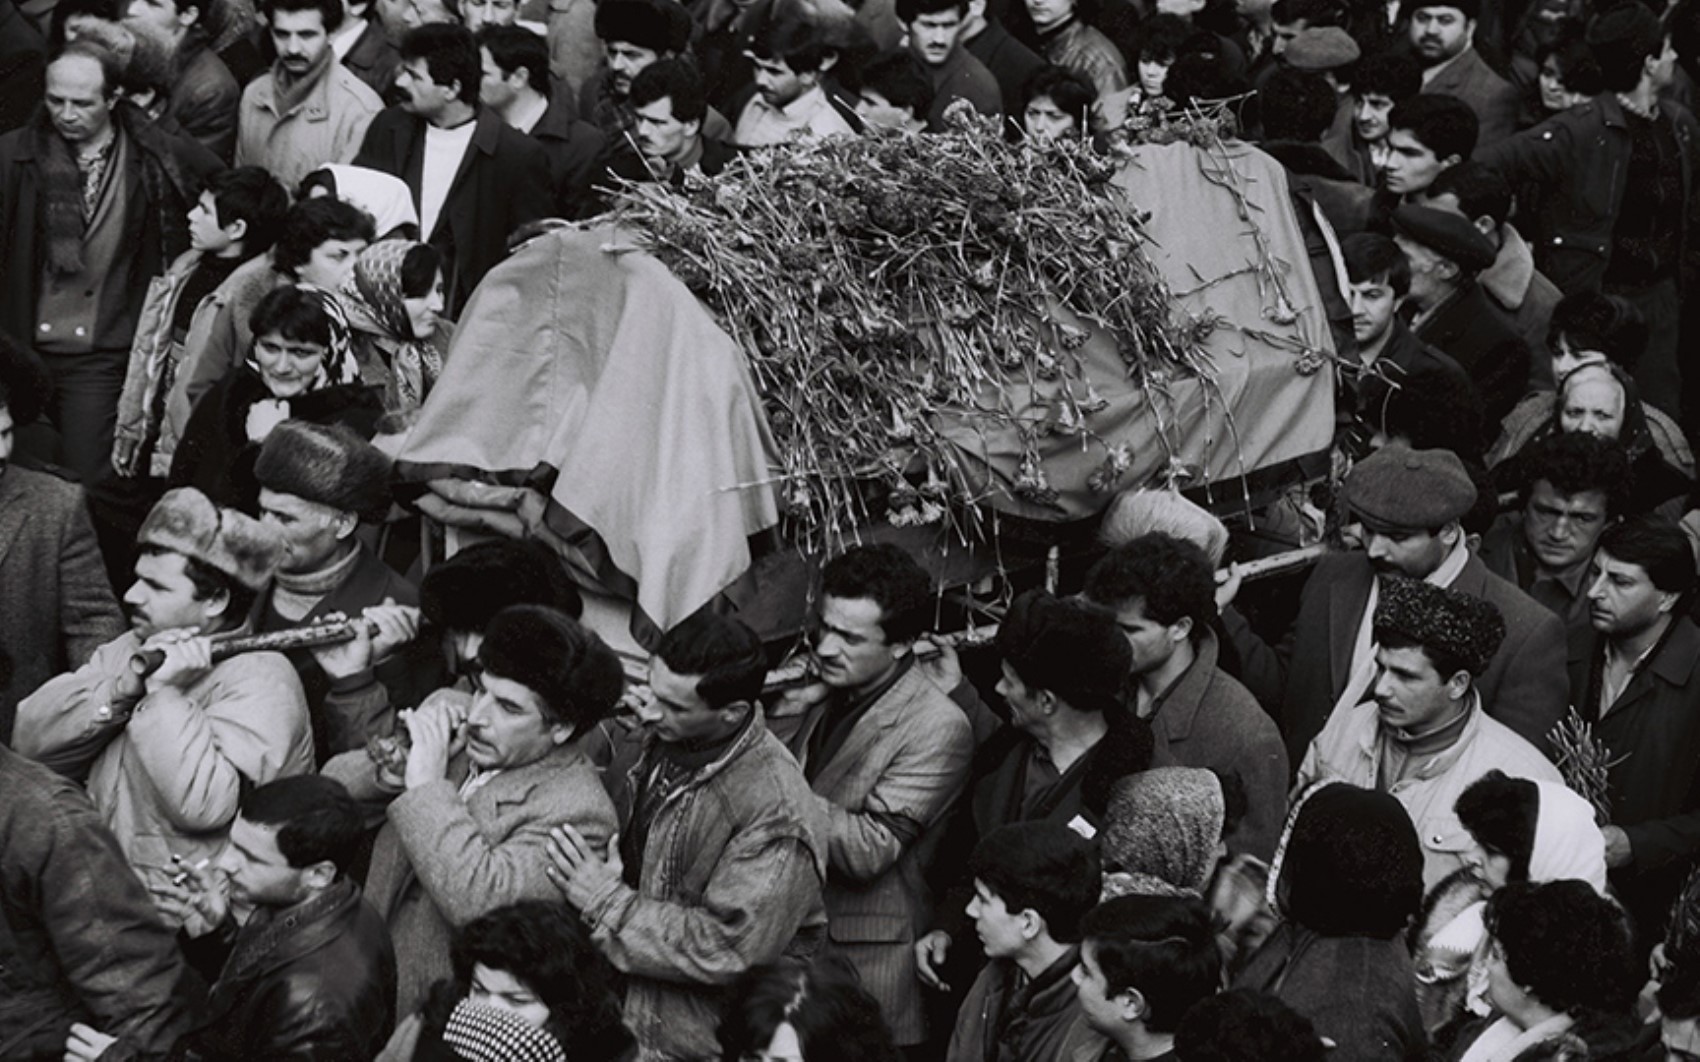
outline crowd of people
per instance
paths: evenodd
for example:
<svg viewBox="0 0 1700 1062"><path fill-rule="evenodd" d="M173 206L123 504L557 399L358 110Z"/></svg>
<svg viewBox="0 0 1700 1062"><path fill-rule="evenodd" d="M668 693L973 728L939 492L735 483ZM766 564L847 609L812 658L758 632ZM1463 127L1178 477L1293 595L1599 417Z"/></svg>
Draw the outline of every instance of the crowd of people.
<svg viewBox="0 0 1700 1062"><path fill-rule="evenodd" d="M1484 1062L1700 1058L1700 507L1692 448L1700 421L1694 294L1700 2L1651 0L864 0L84 0L0 1L0 1060L586 1060L590 1062ZM1172 489L1129 489L1113 499L1075 586L1011 584L991 647L920 651L938 613L936 577L902 545L868 543L820 560L809 595L806 678L773 688L774 646L729 610L706 606L655 637L641 683L586 619L582 577L545 544L508 537L444 541L398 486L394 453L442 375L471 294L512 249L554 222L594 222L631 184L712 181L746 153L797 151L824 137L935 137L961 105L1001 120L1011 151L1128 150L1153 114L1226 107L1236 136L1276 160L1300 228L1333 337L1336 416L1329 474L1276 504L1271 527L1322 526L1330 549L1275 593L1245 583L1228 526Z"/></svg>

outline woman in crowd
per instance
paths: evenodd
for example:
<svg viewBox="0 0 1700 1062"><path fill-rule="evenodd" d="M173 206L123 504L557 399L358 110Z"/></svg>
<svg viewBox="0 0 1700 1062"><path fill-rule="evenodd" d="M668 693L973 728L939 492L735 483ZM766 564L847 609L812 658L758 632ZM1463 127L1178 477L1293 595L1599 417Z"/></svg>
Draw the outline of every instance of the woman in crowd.
<svg viewBox="0 0 1700 1062"><path fill-rule="evenodd" d="M722 1062L898 1062L901 1057L883 1020L877 1001L861 986L852 967L840 957L826 955L809 962L792 958L752 968L734 985L719 1032Z"/></svg>
<svg viewBox="0 0 1700 1062"><path fill-rule="evenodd" d="M1115 785L1100 840L1103 869L1103 899L1134 895L1201 898L1225 849L1222 839L1227 808L1222 785L1213 771L1198 768L1158 767L1123 779Z"/></svg>
<svg viewBox="0 0 1700 1062"><path fill-rule="evenodd" d="M1235 980L1235 986L1272 992L1315 1024L1318 1033L1338 1045L1331 1056L1346 1062L1412 1062L1423 1057L1427 1044L1416 999L1414 969L1402 935L1421 902L1423 859L1416 833L1403 807L1391 795L1332 782L1309 789L1296 800L1271 871L1270 903L1282 922Z"/></svg>
<svg viewBox="0 0 1700 1062"><path fill-rule="evenodd" d="M1591 99L1602 90L1599 66L1586 42L1582 22L1567 18L1561 22L1550 40L1540 46L1534 53L1538 107L1533 111L1537 122Z"/></svg>
<svg viewBox="0 0 1700 1062"><path fill-rule="evenodd" d="M349 350L349 327L333 295L308 285L290 285L275 289L262 299L249 320L254 338L247 361L223 378L196 403L175 452L169 479L171 487L195 486L219 504L253 511L259 494L252 467L261 445L275 425L292 418L320 424L344 423L366 439L373 435L382 406L377 391L362 384Z"/></svg>
<svg viewBox="0 0 1700 1062"><path fill-rule="evenodd" d="M1096 94L1090 82L1080 73L1058 66L1047 66L1039 69L1026 83L1023 94L1022 133L1026 139L1035 143L1046 143L1059 138L1081 138L1088 132L1092 104Z"/></svg>
<svg viewBox="0 0 1700 1062"><path fill-rule="evenodd" d="M1487 964L1487 995L1497 1015L1464 1027L1442 1057L1449 1062L1539 1062L1561 1058L1605 1062L1645 1057L1645 1046L1637 1042L1641 1024L1631 1011L1637 986L1628 928L1622 912L1584 881L1564 880L1544 884L1512 883L1494 895L1486 911L1490 943Z"/></svg>
<svg viewBox="0 0 1700 1062"><path fill-rule="evenodd" d="M566 1059L623 1062L636 1056L633 1042L621 1022L614 971L594 947L576 916L559 904L528 901L499 908L467 924L456 934L452 947L453 979L436 985L422 1010L403 1019L376 1062L438 1062Z"/></svg>
<svg viewBox="0 0 1700 1062"><path fill-rule="evenodd" d="M363 249L339 293L351 327L354 358L363 379L382 389L385 411L398 423L385 427L397 431L411 421L441 373L454 327L440 315L444 307L444 280L441 254L430 244L387 239Z"/></svg>
<svg viewBox="0 0 1700 1062"><path fill-rule="evenodd" d="M1496 769L1463 790L1453 807L1468 836L1463 868L1438 883L1427 898L1413 936L1419 986L1418 995L1431 1034L1469 1010L1478 1015L1486 1014L1487 933L1484 923L1488 898L1509 883L1579 880L1603 894L1606 887L1605 843L1592 804L1563 785L1508 777Z"/></svg>
<svg viewBox="0 0 1700 1062"><path fill-rule="evenodd" d="M373 220L377 240L414 240L420 237L418 216L408 184L393 175L368 168L342 164L330 164L312 172L302 179L295 197L297 201L329 196L351 204L366 212Z"/></svg>

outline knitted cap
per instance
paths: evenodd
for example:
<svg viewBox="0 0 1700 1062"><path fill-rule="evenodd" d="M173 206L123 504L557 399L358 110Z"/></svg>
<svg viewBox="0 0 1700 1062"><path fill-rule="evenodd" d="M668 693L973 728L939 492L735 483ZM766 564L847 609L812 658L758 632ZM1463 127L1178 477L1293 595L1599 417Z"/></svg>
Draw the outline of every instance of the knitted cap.
<svg viewBox="0 0 1700 1062"><path fill-rule="evenodd" d="M1376 527L1399 530L1428 530L1440 528L1466 515L1475 503L1478 490L1460 459L1448 449L1415 450L1400 444L1387 445L1356 464L1348 474L1341 487L1341 497L1357 517Z"/></svg>
<svg viewBox="0 0 1700 1062"><path fill-rule="evenodd" d="M1483 674L1504 639L1505 625L1499 610L1491 603L1459 591L1393 575L1379 576L1375 631L1395 634L1458 660L1473 677Z"/></svg>
<svg viewBox="0 0 1700 1062"><path fill-rule="evenodd" d="M327 426L286 419L267 436L255 464L255 475L261 487L371 519L380 518L391 504L391 461L385 454L344 425Z"/></svg>
<svg viewBox="0 0 1700 1062"><path fill-rule="evenodd" d="M172 551L197 560L228 576L249 590L260 591L270 582L283 555L285 545L273 529L238 511L217 507L201 492L193 488L180 488L167 492L149 513L137 536L138 545Z"/></svg>

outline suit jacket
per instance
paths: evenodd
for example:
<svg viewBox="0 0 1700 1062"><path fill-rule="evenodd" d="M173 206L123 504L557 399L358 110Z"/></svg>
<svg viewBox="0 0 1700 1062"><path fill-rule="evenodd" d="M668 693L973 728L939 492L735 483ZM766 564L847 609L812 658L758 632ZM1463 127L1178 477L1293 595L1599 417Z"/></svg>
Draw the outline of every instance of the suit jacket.
<svg viewBox="0 0 1700 1062"><path fill-rule="evenodd" d="M831 940L856 967L864 983L877 1000L900 1045L918 1044L925 1038L925 1024L912 944L927 929L931 914L931 898L923 877L923 854L929 847L928 829L941 819L966 782L974 744L970 725L961 708L912 666L870 707L825 764L818 766L811 783L828 848L829 878L824 892ZM768 724L808 771L810 738L834 697L794 714L774 713ZM886 822L896 815L920 827L922 838L906 843Z"/></svg>
<svg viewBox="0 0 1700 1062"><path fill-rule="evenodd" d="M342 781L356 798L370 805L387 804L387 822L378 835L367 880L366 893L393 933L400 970L397 1014L417 1011L433 982L450 975L449 944L453 930L498 907L524 900L560 901L562 895L546 874L549 829L570 822L600 853L618 826L615 810L594 769L575 743L569 742L532 764L503 770L463 798L459 790L470 769L464 753L452 760L448 778L398 794L378 780L376 767L363 749L345 753L324 766L324 774Z"/></svg>
<svg viewBox="0 0 1700 1062"><path fill-rule="evenodd" d="M480 108L471 144L453 181L433 231L423 236L443 253L449 317L455 317L487 271L507 255L507 238L523 223L547 216L553 211L548 154L540 144L504 123L492 109ZM381 112L372 122L354 164L390 173L406 181L419 208L424 157L425 121L394 106Z"/></svg>
<svg viewBox="0 0 1700 1062"><path fill-rule="evenodd" d="M1349 680L1353 648L1374 575L1366 554L1354 551L1322 557L1304 586L1295 625L1278 648L1272 648L1256 636L1235 609L1224 611L1224 623L1241 654L1244 680L1266 706L1278 705L1291 760L1301 761L1312 739L1319 733ZM1496 655L1476 685L1487 713L1544 751L1551 727L1561 718L1569 702L1569 682L1560 663L1566 652L1566 635L1559 619L1471 556L1451 587L1495 604L1505 621L1506 635Z"/></svg>
<svg viewBox="0 0 1700 1062"><path fill-rule="evenodd" d="M343 65L382 99L386 99L393 85L395 74L401 63L398 49L383 26L374 18L368 18L366 27L342 60Z"/></svg>
<svg viewBox="0 0 1700 1062"><path fill-rule="evenodd" d="M55 675L81 667L101 645L119 636L127 626L107 579L81 488L47 473L12 466L0 471L0 587L0 666L0 713L0 744L10 744L17 702Z"/></svg>
<svg viewBox="0 0 1700 1062"><path fill-rule="evenodd" d="M1472 46L1426 83L1421 91L1426 94L1445 94L1459 98L1469 105L1478 118L1477 155L1486 147L1515 133L1521 101L1515 88L1491 68Z"/></svg>
<svg viewBox="0 0 1700 1062"><path fill-rule="evenodd" d="M601 161L607 149L607 137L594 125L575 117L575 110L565 100L551 104L529 134L547 153L553 195L554 215L570 219L585 218L595 213L596 199L593 193L593 185L600 173Z"/></svg>

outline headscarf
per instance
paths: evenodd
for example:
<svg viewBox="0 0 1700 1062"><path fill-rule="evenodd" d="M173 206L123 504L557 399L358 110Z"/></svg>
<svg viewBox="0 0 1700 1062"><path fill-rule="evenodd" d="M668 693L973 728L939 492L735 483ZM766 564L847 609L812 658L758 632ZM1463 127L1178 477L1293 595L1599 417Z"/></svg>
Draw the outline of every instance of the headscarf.
<svg viewBox="0 0 1700 1062"><path fill-rule="evenodd" d="M1561 783L1536 781L1539 795L1535 834L1528 867L1528 880L1536 884L1571 879L1584 881L1604 896L1606 887L1605 843L1591 803Z"/></svg>
<svg viewBox="0 0 1700 1062"><path fill-rule="evenodd" d="M351 355L350 323L339 300L326 290L310 284L298 283L295 287L317 299L325 311L329 321L329 344L318 371L304 393L311 393L333 386L358 383L360 379L357 365ZM251 349L247 365L257 373L260 369Z"/></svg>
<svg viewBox="0 0 1700 1062"><path fill-rule="evenodd" d="M1128 895L1200 897L1216 864L1225 816L1225 803L1219 779L1208 769L1164 766L1125 777L1114 785L1100 843L1106 869L1103 876L1103 900Z"/></svg>
<svg viewBox="0 0 1700 1062"><path fill-rule="evenodd" d="M1576 382L1601 372L1607 373L1621 388L1624 397L1622 425L1618 439L1633 460L1649 450L1656 449L1645 411L1634 379L1618 366L1609 362L1596 362L1580 366L1567 375L1559 384L1552 419L1552 432L1562 431L1562 419L1567 389Z"/></svg>
<svg viewBox="0 0 1700 1062"><path fill-rule="evenodd" d="M509 1012L476 1004L463 1000L454 1008L444 1028L442 1041L460 1058L472 1062L566 1062L566 1054L561 1044L548 1032L533 1026Z"/></svg>
<svg viewBox="0 0 1700 1062"><path fill-rule="evenodd" d="M1312 787L1295 802L1271 869L1269 901L1285 918L1324 937L1362 936L1390 939L1403 930L1421 904L1423 858L1417 834L1404 807L1391 795L1336 782Z"/></svg>
<svg viewBox="0 0 1700 1062"><path fill-rule="evenodd" d="M336 197L361 209L373 217L375 234L383 241L400 226L411 223L417 233L420 222L408 185L397 176L377 170L344 164L329 164L319 168L331 176L331 190Z"/></svg>
<svg viewBox="0 0 1700 1062"><path fill-rule="evenodd" d="M401 268L408 253L420 244L411 241L387 240L372 244L360 253L351 274L344 282L340 293L354 327L375 337L390 354L390 371L393 378L391 401L395 411L406 413L418 408L442 371L443 355L433 340L414 338L402 287Z"/></svg>

